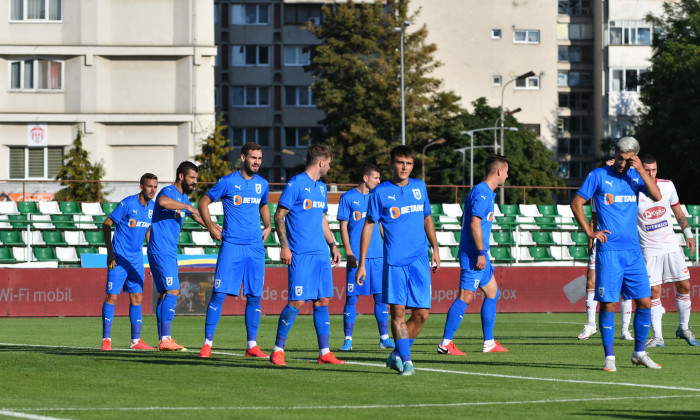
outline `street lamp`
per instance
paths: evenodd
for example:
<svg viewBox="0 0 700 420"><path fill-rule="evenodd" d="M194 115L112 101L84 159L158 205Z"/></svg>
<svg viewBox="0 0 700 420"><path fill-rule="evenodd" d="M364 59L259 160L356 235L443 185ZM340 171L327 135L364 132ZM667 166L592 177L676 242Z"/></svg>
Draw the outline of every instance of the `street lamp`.
<svg viewBox="0 0 700 420"><path fill-rule="evenodd" d="M404 34L405 28L410 25L410 21L403 21L402 27L395 27L394 30L395 33L400 33L400 73L401 95L401 144L404 145L406 144L405 137L405 100L404 77Z"/></svg>
<svg viewBox="0 0 700 420"><path fill-rule="evenodd" d="M506 87L511 83L515 81L520 80L526 79L536 75L532 70L511 79L503 85L502 90L501 96L500 117L500 125L501 129L500 134L500 154L505 156L504 149L504 110L503 106L504 98L504 92Z"/></svg>
<svg viewBox="0 0 700 420"><path fill-rule="evenodd" d="M431 146L445 143L447 141L443 138L441 138L430 142L423 147L422 152L423 157L422 162L422 178L421 178L425 183L425 161L427 157L425 154L426 153L426 149Z"/></svg>
<svg viewBox="0 0 700 420"><path fill-rule="evenodd" d="M496 131L496 128L501 120L500 116L494 123L494 153L496 153L498 149L498 138L497 140L498 131ZM515 109L507 112L506 114L508 115L512 115L514 114L522 111L522 108L519 107Z"/></svg>
<svg viewBox="0 0 700 420"><path fill-rule="evenodd" d="M470 146L454 150L458 152L462 153L462 173L463 185L465 185L465 154L467 149L471 150L470 151L470 184L468 185L474 186L473 175L473 149L478 148L488 148L493 146L488 145L484 146L473 146L474 137L474 133L478 132L487 131L494 131L499 129L496 127L490 127L486 128L481 128L470 130L465 131L458 133L461 135L469 135L470 139ZM518 128L514 127L504 127L509 131L518 131ZM494 153L495 151L496 145L494 142Z"/></svg>
<svg viewBox="0 0 700 420"><path fill-rule="evenodd" d="M282 153L287 155L299 157L300 158L306 160L306 156L304 156L292 150L285 148L281 150Z"/></svg>

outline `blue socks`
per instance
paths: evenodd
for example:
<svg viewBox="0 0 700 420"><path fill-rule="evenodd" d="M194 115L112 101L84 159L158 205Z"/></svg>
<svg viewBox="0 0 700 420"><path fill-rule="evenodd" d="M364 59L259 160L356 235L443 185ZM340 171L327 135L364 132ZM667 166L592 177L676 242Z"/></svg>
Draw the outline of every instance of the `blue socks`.
<svg viewBox="0 0 700 420"><path fill-rule="evenodd" d="M221 315L222 306L227 295L225 293L217 292L213 292L209 303L207 309L205 324L205 338L208 340L213 341L213 337Z"/></svg>
<svg viewBox="0 0 700 420"><path fill-rule="evenodd" d="M614 356L613 345L614 335L615 331L614 316L614 312L606 312L601 309L599 312L599 330L601 334L605 355L606 357L610 356ZM650 310L648 315L650 318ZM647 328L647 334L648 332L648 326ZM635 321L637 319L635 316Z"/></svg>
<svg viewBox="0 0 700 420"><path fill-rule="evenodd" d="M103 338L111 338L111 328L114 316L114 311L115 305L104 302L102 308L103 333Z"/></svg>
<svg viewBox="0 0 700 420"><path fill-rule="evenodd" d="M446 317L446 321L444 329L443 338L444 339L452 340L455 334L458 329L463 318L465 312L469 304L458 298L457 297L449 309ZM482 310L483 312L483 305Z"/></svg>
<svg viewBox="0 0 700 420"><path fill-rule="evenodd" d="M484 341L490 340L494 340L493 331L496 317L497 307L497 302L501 294L499 289L496 294L495 298L489 298L485 297L481 309L481 314L482 330Z"/></svg>
<svg viewBox="0 0 700 420"><path fill-rule="evenodd" d="M155 312L157 321L158 342L159 341L160 341L162 337L161 330L162 332L161 314L161 310L163 301L162 297L159 296L157 303Z"/></svg>
<svg viewBox="0 0 700 420"><path fill-rule="evenodd" d="M649 330L651 318L651 308L641 308L637 307L635 311L635 317L634 315L633 325L635 336L635 341L634 352L640 352L645 351L645 344Z"/></svg>
<svg viewBox="0 0 700 420"><path fill-rule="evenodd" d="M359 296L346 296L346 299L343 311L344 332L346 337L351 337L354 328L354 324L356 319L356 304Z"/></svg>
<svg viewBox="0 0 700 420"><path fill-rule="evenodd" d="M382 303L382 294L378 293L373 295L375 304L374 305L374 313L377 323L380 337L384 336L389 334L388 329L389 319L388 315L387 306L385 303Z"/></svg>
<svg viewBox="0 0 700 420"><path fill-rule="evenodd" d="M257 341L257 334L261 313L261 304L260 306L261 296L247 296L246 306L245 313L245 323L247 334L247 341Z"/></svg>
<svg viewBox="0 0 700 420"><path fill-rule="evenodd" d="M178 296L171 294L166 293L161 306L161 337L169 337L171 334L171 324L174 318L175 312L175 306L178 299Z"/></svg>
<svg viewBox="0 0 700 420"><path fill-rule="evenodd" d="M138 340L140 337L142 322L142 309L141 305L130 305L129 310L129 315L131 326L131 340Z"/></svg>
<svg viewBox="0 0 700 420"><path fill-rule="evenodd" d="M287 337L290 330L299 311L299 309L297 309L288 304L287 304L281 313L279 318L275 346L284 349Z"/></svg>
<svg viewBox="0 0 700 420"><path fill-rule="evenodd" d="M316 331L317 335L319 350L328 349L329 347L330 326L329 311L327 306L314 306L313 318Z"/></svg>

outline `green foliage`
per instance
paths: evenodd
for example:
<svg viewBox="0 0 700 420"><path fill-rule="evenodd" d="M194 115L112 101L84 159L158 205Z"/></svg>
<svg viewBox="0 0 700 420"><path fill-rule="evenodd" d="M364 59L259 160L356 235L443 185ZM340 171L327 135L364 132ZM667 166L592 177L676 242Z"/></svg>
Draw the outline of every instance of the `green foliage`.
<svg viewBox="0 0 700 420"><path fill-rule="evenodd" d="M77 201L81 202L98 201L103 201L104 196L100 189L100 181L105 173L103 162L92 164L89 159L89 153L83 148L82 141L83 132L78 128L77 136L73 143L73 146L64 158L64 163L59 169L56 179L62 181L61 185L66 186L55 194L56 201ZM92 182L74 182L76 181L94 181Z"/></svg>
<svg viewBox="0 0 700 420"><path fill-rule="evenodd" d="M344 183L357 181L356 169L359 163L373 162L379 165L384 175L389 173L389 150L401 142L400 34L394 31L394 27L401 27L404 21L415 22L415 15L408 16L408 1L365 2L356 4L353 0L324 7L324 19L322 25L315 27L308 24L307 29L322 41L313 51L311 64L305 67L314 79L311 88L319 109L326 113L322 122L324 133L311 133L312 142L328 144L333 147L334 159L327 181ZM405 76L406 143L418 149L430 139L442 124L442 119L452 117L458 112L457 96L451 93L438 93L442 82L428 76L439 64L432 59L437 46L426 43L427 29L423 27L415 29L410 25L405 31L404 54Z"/></svg>
<svg viewBox="0 0 700 420"><path fill-rule="evenodd" d="M214 130L207 138L202 141L201 152L193 157L200 164L199 168L198 185L193 194L193 199L197 200L220 178L231 172L232 151L231 142L225 135L227 128L223 115L219 115Z"/></svg>
<svg viewBox="0 0 700 420"><path fill-rule="evenodd" d="M696 0L681 0L664 4L664 13L660 16L648 16L656 31L653 42L653 53L650 70L642 80L641 100L644 106L634 133L641 145L641 153L651 153L657 158L659 165L659 177L673 179L681 199L685 202L700 202L700 191L696 187L696 181L700 176L700 165L676 164L678 159L700 149L700 2Z"/></svg>

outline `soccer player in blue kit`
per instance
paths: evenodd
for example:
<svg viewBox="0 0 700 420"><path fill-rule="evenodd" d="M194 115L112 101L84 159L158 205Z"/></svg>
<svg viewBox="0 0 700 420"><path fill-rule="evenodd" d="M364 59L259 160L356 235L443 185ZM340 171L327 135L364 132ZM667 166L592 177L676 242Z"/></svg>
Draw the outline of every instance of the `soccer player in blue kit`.
<svg viewBox="0 0 700 420"><path fill-rule="evenodd" d="M505 156L490 154L486 161L486 177L481 183L473 187L466 198L462 223L462 231L459 250L460 272L460 279L458 296L448 310L442 342L438 345L437 352L441 354L464 355L465 353L457 349L453 342L453 338L461 322L468 305L473 301L478 287L482 290L484 297L481 309L482 330L484 341L482 352L504 352L509 351L494 340L493 331L495 323L498 299L501 293L494 277L494 268L488 257L490 235L494 217L495 189L504 184L508 176L508 160Z"/></svg>
<svg viewBox="0 0 700 420"><path fill-rule="evenodd" d="M171 326L175 313L175 307L180 291L178 274L177 249L180 231L185 217L189 215L198 223L206 228L197 210L191 205L188 196L193 190L198 178L198 169L195 164L187 161L180 163L176 171L176 180L173 184L162 189L156 199L151 228L151 234L147 249L147 255L155 286L160 295L156 307L159 343L158 351L185 351L184 347L176 343L171 336Z"/></svg>
<svg viewBox="0 0 700 420"><path fill-rule="evenodd" d="M313 145L307 150L306 170L293 178L287 183L281 195L275 215L275 223L281 247L281 261L288 266L288 303L282 311L279 318L276 339L270 359L274 365L286 365L284 357L284 348L288 334L300 309L306 301L313 301L313 316L319 350L318 363L345 364L333 355L329 348L330 324L328 305L333 292L331 265L336 266L340 261L340 255L325 215L328 209L326 184L319 180L329 172L332 158L330 149L321 145Z"/></svg>
<svg viewBox="0 0 700 420"><path fill-rule="evenodd" d="M215 330L219 321L223 304L227 296L238 296L242 284L246 298L245 321L247 333L247 345L246 356L267 358L257 344L257 333L261 312L260 302L263 290L265 263L265 251L263 243L271 231L270 209L267 205L268 197L268 182L257 174L262 162L262 148L257 144L252 142L244 145L241 150L241 169L223 177L198 201L200 214L212 238L221 242L214 278L214 287L208 306L205 324L205 338L203 346L198 356L202 358L210 357ZM223 233L211 219L208 206L221 198L224 209ZM259 228L262 219L263 229Z"/></svg>
<svg viewBox="0 0 700 420"><path fill-rule="evenodd" d="M579 225L589 238L596 240L596 269L595 300L600 302L599 325L605 354L604 371L616 371L615 355L613 350L614 328L614 309L620 295L625 299L635 299L636 307L633 321L635 338L634 351L631 360L633 364L654 368L661 368L660 364L654 363L644 349L650 325L651 291L645 262L640 246L637 227L638 195L642 192L656 201L662 198L659 188L644 169L638 155L640 146L634 137L624 137L617 142L614 165L595 169L589 174L571 202L571 208ZM594 232L586 220L583 205L592 197L597 211L598 230Z"/></svg>
<svg viewBox="0 0 700 420"><path fill-rule="evenodd" d="M361 238L359 266L355 275L356 284L362 285L367 275L367 258L375 223L381 223L384 234L384 259L382 289L383 302L390 305L392 331L396 347L385 364L405 376L415 374L410 352L411 346L419 334L428 317L431 304L431 263L435 272L439 269L440 263L437 241L426 188L423 181L409 178L414 165L415 151L409 146L401 145L392 149L390 165L392 172L392 179L381 184L372 191L366 219ZM433 250L431 261L428 260L428 240ZM411 308L411 317L405 321L406 308Z"/></svg>
<svg viewBox="0 0 700 420"><path fill-rule="evenodd" d="M111 328L114 316L115 304L122 289L129 294L130 301L129 314L131 325L131 349L154 349L142 341L140 337L142 322L142 295L145 277L142 250L144 237L148 238L154 206L153 199L157 190L158 182L157 177L149 172L140 177L140 193L124 198L104 222L102 226L107 254L108 272L106 290L106 296L102 309L103 333L101 350L111 350ZM115 232L113 239L111 233L111 228L114 224Z"/></svg>
<svg viewBox="0 0 700 420"><path fill-rule="evenodd" d="M380 224L375 224L368 252L366 265L367 269L367 274L362 286L355 283L355 274L357 267L357 256L360 252L360 240L369 202L370 191L380 183L380 175L379 168L373 164L366 164L361 167L360 172L361 181L358 186L342 194L340 198L337 218L340 222L341 238L346 251L347 259L346 284L346 300L344 308L344 323L345 341L339 351L348 351L352 349L352 334L356 316L356 304L359 296L373 295L375 304L374 312L380 335L379 348L394 348L395 344L388 334L388 314L386 304L382 302L382 287L383 249Z"/></svg>

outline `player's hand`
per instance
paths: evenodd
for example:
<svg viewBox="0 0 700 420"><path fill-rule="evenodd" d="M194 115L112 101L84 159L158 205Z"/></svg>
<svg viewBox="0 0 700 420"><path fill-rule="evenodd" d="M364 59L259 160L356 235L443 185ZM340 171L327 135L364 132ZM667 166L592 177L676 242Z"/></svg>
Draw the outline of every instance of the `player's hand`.
<svg viewBox="0 0 700 420"><path fill-rule="evenodd" d="M641 161L638 156L635 155L630 158L627 159L627 164L639 172L645 171L642 164Z"/></svg>
<svg viewBox="0 0 700 420"><path fill-rule="evenodd" d="M270 227L264 228L263 227L262 234L262 238L263 242L266 240L271 233L271 225Z"/></svg>
<svg viewBox="0 0 700 420"><path fill-rule="evenodd" d="M210 237L214 240L221 242L222 240L222 230L223 230L221 226L214 224L211 229L208 229L210 234Z"/></svg>
<svg viewBox="0 0 700 420"><path fill-rule="evenodd" d="M432 256L431 257L431 262L432 272L436 272L439 270L440 266L440 259L439 252L433 252Z"/></svg>
<svg viewBox="0 0 700 420"><path fill-rule="evenodd" d="M281 250L281 261L283 264L290 265L292 260L292 255L291 250L287 247L282 247Z"/></svg>
<svg viewBox="0 0 700 420"><path fill-rule="evenodd" d="M607 234L611 234L612 233L608 230L604 230L600 231L595 231L591 234L590 238L594 240L596 240L596 239L602 243L608 242L607 241Z"/></svg>
<svg viewBox="0 0 700 420"><path fill-rule="evenodd" d="M113 254L109 254L107 260L107 265L109 269L113 269L116 265L117 267L117 262L115 257Z"/></svg>
<svg viewBox="0 0 700 420"><path fill-rule="evenodd" d="M194 207L190 205L187 205L185 209L193 215L200 216L199 210Z"/></svg>
<svg viewBox="0 0 700 420"><path fill-rule="evenodd" d="M366 275L366 270L363 263L358 266L355 276L355 283L360 286L362 286L364 282Z"/></svg>
<svg viewBox="0 0 700 420"><path fill-rule="evenodd" d="M357 260L355 256L353 254L349 254L346 256L347 262L347 267L352 268L357 268L358 266Z"/></svg>
<svg viewBox="0 0 700 420"><path fill-rule="evenodd" d="M690 248L690 254L691 256L694 255L695 251L695 242L693 238L692 237L686 239L686 246L689 250Z"/></svg>
<svg viewBox="0 0 700 420"><path fill-rule="evenodd" d="M475 269L478 270L482 270L485 268L486 262L486 256L480 255L477 258L477 262L475 266Z"/></svg>
<svg viewBox="0 0 700 420"><path fill-rule="evenodd" d="M340 262L341 261L341 257L339 252L337 246L333 246L332 248L331 246L332 267L336 267Z"/></svg>
<svg viewBox="0 0 700 420"><path fill-rule="evenodd" d="M615 159L609 159L605 162L606 166L610 166L614 165Z"/></svg>

